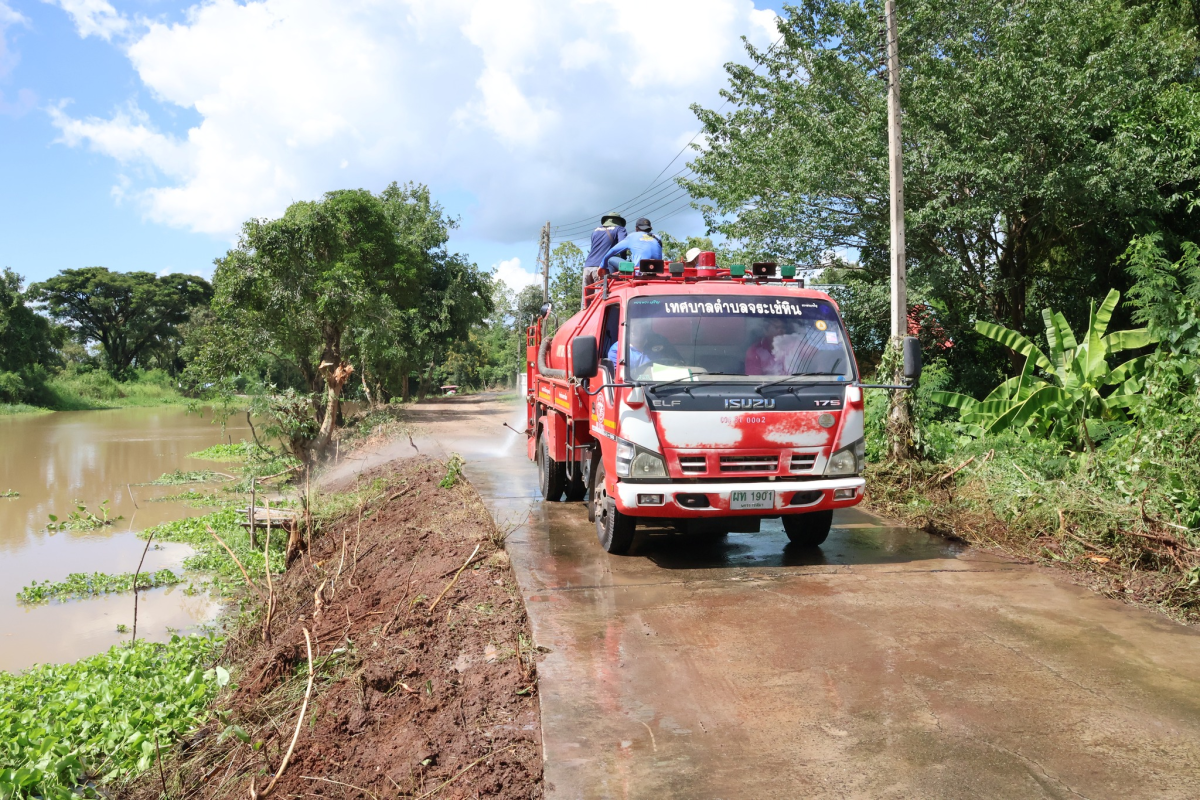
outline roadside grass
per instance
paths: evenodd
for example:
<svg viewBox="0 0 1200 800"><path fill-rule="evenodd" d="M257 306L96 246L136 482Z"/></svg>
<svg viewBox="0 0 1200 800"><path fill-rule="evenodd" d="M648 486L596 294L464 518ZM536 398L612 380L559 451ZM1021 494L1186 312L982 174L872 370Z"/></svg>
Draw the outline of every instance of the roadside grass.
<svg viewBox="0 0 1200 800"><path fill-rule="evenodd" d="M40 665L15 675L0 671L0 797L18 799L72 800L108 796L95 787L149 769L160 752L168 752L180 735L200 725L209 717L208 704L230 677L224 669L205 669L216 657L220 639L203 636L173 637L166 645L140 641L133 645L116 645L108 651L70 664Z"/></svg>
<svg viewBox="0 0 1200 800"><path fill-rule="evenodd" d="M404 411L398 403L361 412L348 420L346 425L339 430L337 435L341 451L347 452L357 449L367 444L374 443L399 436L411 434L411 425L405 421Z"/></svg>
<svg viewBox="0 0 1200 800"><path fill-rule="evenodd" d="M958 444L950 460L899 465L891 463L868 466L868 504L876 511L932 533L958 538L976 545L998 548L1022 559L1066 567L1103 594L1154 607L1185 622L1200 622L1200 533L1187 513L1188 493L1172 492L1179 478L1167 468L1152 444L1144 443L1141 457L1126 451L1137 446L1119 438L1092 453L1065 452L1058 444L1006 434Z"/></svg>

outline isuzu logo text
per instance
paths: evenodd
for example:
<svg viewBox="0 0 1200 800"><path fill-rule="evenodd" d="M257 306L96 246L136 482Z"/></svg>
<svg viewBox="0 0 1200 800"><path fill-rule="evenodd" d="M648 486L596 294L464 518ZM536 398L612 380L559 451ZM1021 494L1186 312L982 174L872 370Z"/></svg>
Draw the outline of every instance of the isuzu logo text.
<svg viewBox="0 0 1200 800"><path fill-rule="evenodd" d="M775 408L777 402L773 399L757 398L732 398L724 400L724 408L729 409L758 410Z"/></svg>

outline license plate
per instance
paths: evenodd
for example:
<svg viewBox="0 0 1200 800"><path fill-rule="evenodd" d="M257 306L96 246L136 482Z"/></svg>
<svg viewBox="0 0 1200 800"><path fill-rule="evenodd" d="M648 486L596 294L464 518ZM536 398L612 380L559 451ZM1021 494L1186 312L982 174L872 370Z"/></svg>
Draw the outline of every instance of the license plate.
<svg viewBox="0 0 1200 800"><path fill-rule="evenodd" d="M753 491L731 491L731 510L754 510L773 509L775 504L775 490L755 490Z"/></svg>

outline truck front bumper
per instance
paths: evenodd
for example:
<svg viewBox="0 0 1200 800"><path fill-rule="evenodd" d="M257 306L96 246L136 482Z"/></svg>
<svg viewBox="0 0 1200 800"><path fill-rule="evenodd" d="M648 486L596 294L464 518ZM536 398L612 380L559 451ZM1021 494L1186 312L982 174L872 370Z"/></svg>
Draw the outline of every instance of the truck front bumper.
<svg viewBox="0 0 1200 800"><path fill-rule="evenodd" d="M623 513L643 517L695 518L713 516L774 516L853 506L862 501L865 481L861 476L812 480L692 483L663 482L659 483L617 482L615 498L618 509ZM744 492L774 491L774 502L771 508L731 509L731 493ZM656 495L661 497L661 503L650 502Z"/></svg>

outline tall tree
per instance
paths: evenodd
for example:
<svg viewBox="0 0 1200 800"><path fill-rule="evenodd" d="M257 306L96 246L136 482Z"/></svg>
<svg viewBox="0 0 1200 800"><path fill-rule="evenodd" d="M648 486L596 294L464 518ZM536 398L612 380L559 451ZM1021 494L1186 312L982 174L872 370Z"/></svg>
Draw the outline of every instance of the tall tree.
<svg viewBox="0 0 1200 800"><path fill-rule="evenodd" d="M193 308L207 304L213 295L212 286L202 278L181 274L159 276L146 272L113 272L102 266L64 270L58 275L31 287L30 292L35 299L45 304L51 316L71 328L82 341L98 343L103 353L105 366L115 378L125 378L132 366L165 340L178 335L176 326L185 321Z"/></svg>
<svg viewBox="0 0 1200 800"><path fill-rule="evenodd" d="M910 281L914 299L928 299L957 338L971 338L975 318L1025 330L1029 307L1052 305L1086 315L1086 298L1124 279L1113 263L1137 228L1172 215L1179 194L1195 187L1199 174L1195 131L1197 42L1190 17L1175 4L1094 0L1031 0L997 3L992 0L907 0L899 6L904 95L904 159ZM705 212L711 229L796 263L818 263L830 252L857 253L859 264L878 281L887 276L888 202L885 83L879 68L882 4L876 0L803 0L780 21L782 42L767 53L750 48L754 67L730 65L729 113L696 108L707 134L707 149L692 163L698 177L684 182L694 196L712 198Z"/></svg>
<svg viewBox="0 0 1200 800"><path fill-rule="evenodd" d="M10 403L36 401L47 374L47 368L59 362L56 350L62 343L62 329L52 325L50 321L30 308L22 288L23 278L7 267L0 275L0 401Z"/></svg>
<svg viewBox="0 0 1200 800"><path fill-rule="evenodd" d="M313 390L324 384L324 398L317 410L321 425L305 456L319 457L330 442L339 413L342 390L354 370L343 353L343 338L358 319L383 306L406 303L415 270L419 267L403 247L382 200L365 190L327 192L322 201L293 203L279 220L255 219L245 223L238 247L216 262L217 306L225 319L239 323L236 334L245 344L273 353L282 360L293 363Z"/></svg>

